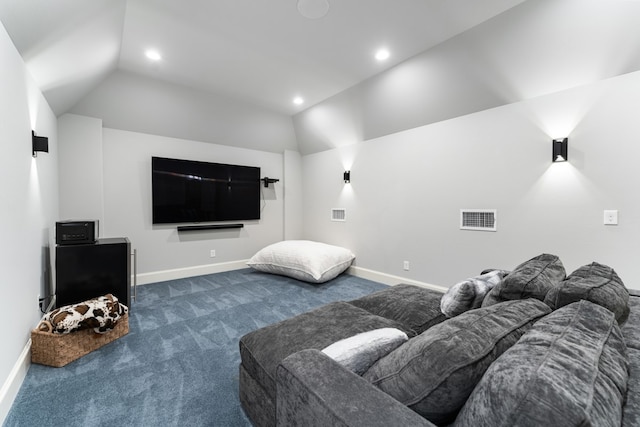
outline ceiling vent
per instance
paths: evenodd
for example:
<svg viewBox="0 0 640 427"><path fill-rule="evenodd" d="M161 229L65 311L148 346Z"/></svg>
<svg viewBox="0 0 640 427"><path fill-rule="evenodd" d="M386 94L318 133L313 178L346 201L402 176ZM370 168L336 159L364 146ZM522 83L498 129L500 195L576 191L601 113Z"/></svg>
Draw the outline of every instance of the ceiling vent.
<svg viewBox="0 0 640 427"><path fill-rule="evenodd" d="M465 230L488 231L497 231L497 210L493 209L461 209L460 214L460 229Z"/></svg>
<svg viewBox="0 0 640 427"><path fill-rule="evenodd" d="M334 221L345 222L346 220L346 209L342 208L333 208L331 211L331 220Z"/></svg>

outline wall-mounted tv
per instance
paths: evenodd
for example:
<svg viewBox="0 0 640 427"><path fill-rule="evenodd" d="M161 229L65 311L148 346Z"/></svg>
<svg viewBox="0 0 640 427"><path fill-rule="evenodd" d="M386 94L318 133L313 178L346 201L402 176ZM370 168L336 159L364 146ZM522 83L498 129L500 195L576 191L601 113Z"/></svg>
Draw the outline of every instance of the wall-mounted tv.
<svg viewBox="0 0 640 427"><path fill-rule="evenodd" d="M260 219L260 167L255 167L156 157L152 157L152 224L185 223L192 223L233 220L253 220Z"/></svg>

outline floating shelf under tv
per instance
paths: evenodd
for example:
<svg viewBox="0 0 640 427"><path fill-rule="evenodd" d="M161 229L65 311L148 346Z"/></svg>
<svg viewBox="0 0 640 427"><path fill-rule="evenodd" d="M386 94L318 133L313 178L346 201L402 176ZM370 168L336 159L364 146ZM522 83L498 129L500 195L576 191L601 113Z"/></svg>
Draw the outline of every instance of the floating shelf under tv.
<svg viewBox="0 0 640 427"><path fill-rule="evenodd" d="M239 229L244 227L244 224L240 223L234 223L232 224L218 224L198 225L178 226L177 228L178 232L185 231L213 230L228 229Z"/></svg>

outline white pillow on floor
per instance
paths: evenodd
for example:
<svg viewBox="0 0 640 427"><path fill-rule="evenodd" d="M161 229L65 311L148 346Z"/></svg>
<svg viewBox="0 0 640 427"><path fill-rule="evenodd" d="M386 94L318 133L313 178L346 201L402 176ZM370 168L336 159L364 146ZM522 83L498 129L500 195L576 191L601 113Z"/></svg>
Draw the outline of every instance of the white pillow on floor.
<svg viewBox="0 0 640 427"><path fill-rule="evenodd" d="M336 277L350 266L355 256L351 251L345 248L312 241L300 240L288 240L270 245L257 252L246 264L259 271L287 276L300 280L313 283L323 283Z"/></svg>

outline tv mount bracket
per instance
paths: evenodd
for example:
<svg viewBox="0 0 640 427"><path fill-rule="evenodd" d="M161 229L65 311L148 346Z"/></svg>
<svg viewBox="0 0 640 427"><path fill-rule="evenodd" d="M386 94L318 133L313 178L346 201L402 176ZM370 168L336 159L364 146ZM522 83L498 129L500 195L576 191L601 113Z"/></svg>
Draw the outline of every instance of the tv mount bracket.
<svg viewBox="0 0 640 427"><path fill-rule="evenodd" d="M270 185L268 184L279 182L279 179L265 177L260 180L263 182L264 182L264 187L266 188Z"/></svg>

